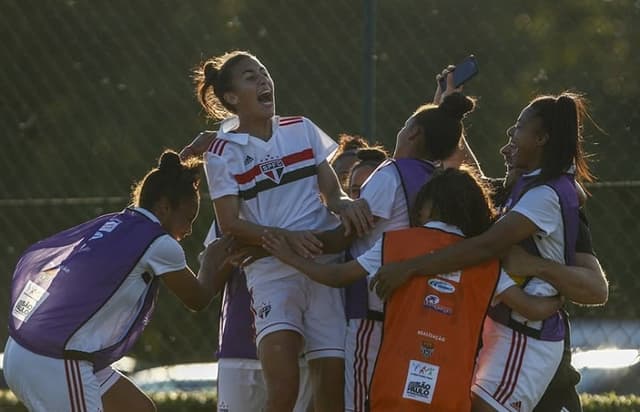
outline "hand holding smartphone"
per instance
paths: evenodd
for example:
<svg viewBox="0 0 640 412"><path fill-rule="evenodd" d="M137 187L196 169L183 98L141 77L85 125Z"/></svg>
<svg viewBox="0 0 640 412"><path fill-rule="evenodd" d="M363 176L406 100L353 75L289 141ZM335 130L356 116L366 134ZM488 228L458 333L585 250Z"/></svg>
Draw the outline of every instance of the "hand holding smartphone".
<svg viewBox="0 0 640 412"><path fill-rule="evenodd" d="M455 66L452 72L453 74L453 80L455 88L459 87L468 81L476 75L479 71L477 60L474 55L470 55L464 60ZM443 92L447 89L447 85L446 76L444 76L439 80L441 92Z"/></svg>

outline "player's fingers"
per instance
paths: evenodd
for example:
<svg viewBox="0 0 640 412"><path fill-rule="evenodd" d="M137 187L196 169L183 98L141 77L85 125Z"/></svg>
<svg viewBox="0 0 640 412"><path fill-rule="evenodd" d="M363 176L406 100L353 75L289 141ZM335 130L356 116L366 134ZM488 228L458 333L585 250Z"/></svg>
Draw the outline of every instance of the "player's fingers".
<svg viewBox="0 0 640 412"><path fill-rule="evenodd" d="M321 249L323 246L323 244L321 240L313 233L309 231L308 231L306 232L305 233L305 238L310 242L316 246Z"/></svg>
<svg viewBox="0 0 640 412"><path fill-rule="evenodd" d="M369 232L370 228L369 222L366 213L365 209L363 207L359 207L355 212L358 224L359 224L362 236Z"/></svg>
<svg viewBox="0 0 640 412"><path fill-rule="evenodd" d="M369 283L369 289L370 291L374 291L376 290L376 286L378 283L378 274L376 273Z"/></svg>
<svg viewBox="0 0 640 412"><path fill-rule="evenodd" d="M341 220L343 224L345 231L344 233L346 237L347 236L351 235L353 229L350 220L348 219L343 215L341 215Z"/></svg>
<svg viewBox="0 0 640 412"><path fill-rule="evenodd" d="M369 204L365 199L363 199L362 204L362 209L367 221L369 230L373 229L375 225L375 220L372 212L371 211Z"/></svg>

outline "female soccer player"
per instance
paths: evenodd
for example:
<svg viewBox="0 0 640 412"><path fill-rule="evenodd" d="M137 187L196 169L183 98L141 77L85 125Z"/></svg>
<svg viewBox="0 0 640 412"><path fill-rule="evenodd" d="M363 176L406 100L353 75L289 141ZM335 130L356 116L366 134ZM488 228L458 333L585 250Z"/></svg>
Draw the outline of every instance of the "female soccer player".
<svg viewBox="0 0 640 412"><path fill-rule="evenodd" d="M359 150L368 148L369 146L368 142L361 136L345 134L339 134L338 148L332 156L330 162L331 165L338 177L344 191L348 192L348 178L352 168L358 161L357 154Z"/></svg>
<svg viewBox="0 0 640 412"><path fill-rule="evenodd" d="M361 188L367 179L383 161L384 161L390 156L382 146L372 146L367 148L356 150L356 161L351 168L348 175L346 189L349 195L352 199L356 199L360 197Z"/></svg>
<svg viewBox="0 0 640 412"><path fill-rule="evenodd" d="M398 133L393 157L378 167L360 189L360 199L367 200L375 219L375 228L366 235L355 240L348 251L354 259L371 248L385 231L410 227L409 213L417 192L441 163L455 152L464 130L462 118L474 108L474 100L457 93L451 84L448 89L452 92L442 98L438 87L434 101L440 104L423 104L408 118ZM348 322L346 341L345 376L345 410L350 411L365 412L364 404L382 333L382 303L376 295L368 292L367 279L363 278L356 283L348 287L346 293L346 302ZM336 246L340 242L331 242Z"/></svg>
<svg viewBox="0 0 640 412"><path fill-rule="evenodd" d="M275 115L275 94L274 83L264 65L252 54L236 51L206 61L196 73L197 92L200 103L212 118L226 118L205 156L208 182L218 222L223 233L232 235L248 245L261 245L261 235L266 231L281 233L304 256L317 256L322 252L322 245L311 231L329 230L338 226L339 221L331 212L339 214L347 231L361 235L369 230L373 220L365 201L351 201L343 192L336 176L326 160L336 148L336 144L311 121L303 117L279 117ZM267 387L266 411L290 411L294 406L298 392L299 373L298 356L303 350L309 363L315 409L319 411L343 410L344 318L342 299L339 291L312 282L292 268L272 257L265 257L246 267L247 285L252 297L252 308L255 317L256 341ZM337 260L337 256L325 255L318 258L325 262Z"/></svg>
<svg viewBox="0 0 640 412"><path fill-rule="evenodd" d="M132 194L133 206L119 213L108 214L59 233L32 245L20 258L12 279L9 334L4 356L4 374L9 387L30 411L155 411L155 405L134 384L109 366L132 348L152 316L160 280L191 310L201 310L207 306L213 295L214 270L200 271L197 278L186 263L184 252L178 242L189 235L198 211L199 161L181 163L176 152L166 151L160 158L158 167L151 170L135 187ZM204 266L227 272L231 267L224 262L233 241L226 237L209 246L205 253Z"/></svg>
<svg viewBox="0 0 640 412"><path fill-rule="evenodd" d="M383 299L387 299L395 289L412 277L451 272L501 255L514 245L524 241L528 250L560 263L574 264L578 221L578 198L571 169L575 167L575 178L579 181L592 179L582 149L582 119L585 112L583 101L577 94L564 93L558 96L542 96L535 99L522 110L515 125L509 129L510 140L517 149L514 155L514 165L527 171L514 188L506 205L507 211L500 220L484 233L431 254L383 266L376 275L371 286ZM479 363L486 366L478 370L474 387L475 394L494 409L529 411L533 409L555 373L562 355L565 329L563 317L559 312L542 322L531 322L516 311L511 311L503 305L492 311L484 326L483 341L490 350L481 351ZM556 295L556 291L549 283L537 278L527 278L524 290L530 294L542 296ZM505 358L504 353L513 354Z"/></svg>

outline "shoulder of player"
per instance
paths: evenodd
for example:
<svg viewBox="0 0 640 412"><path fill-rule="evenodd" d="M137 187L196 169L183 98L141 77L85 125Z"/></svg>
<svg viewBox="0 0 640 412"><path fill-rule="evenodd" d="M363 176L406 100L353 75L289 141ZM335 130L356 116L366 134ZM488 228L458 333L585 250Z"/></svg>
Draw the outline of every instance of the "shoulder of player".
<svg viewBox="0 0 640 412"><path fill-rule="evenodd" d="M543 209L547 210L551 206L556 204L559 208L560 201L559 197L553 188L547 185L539 185L527 190L517 202L513 208L515 211L532 210L539 210Z"/></svg>
<svg viewBox="0 0 640 412"><path fill-rule="evenodd" d="M310 123L311 123L310 120L302 116L280 116L278 119L278 126L281 127L287 127L295 125L304 125Z"/></svg>
<svg viewBox="0 0 640 412"><path fill-rule="evenodd" d="M388 165L382 165L373 172L365 182L363 186L361 196L365 197L369 194L375 192L382 191L386 193L392 193L400 187L401 185L400 177L395 168L390 162Z"/></svg>
<svg viewBox="0 0 640 412"><path fill-rule="evenodd" d="M244 158L244 145L227 138L223 134L223 136L215 138L210 144L206 152L207 158L219 158L229 163L233 163L235 159L240 160Z"/></svg>

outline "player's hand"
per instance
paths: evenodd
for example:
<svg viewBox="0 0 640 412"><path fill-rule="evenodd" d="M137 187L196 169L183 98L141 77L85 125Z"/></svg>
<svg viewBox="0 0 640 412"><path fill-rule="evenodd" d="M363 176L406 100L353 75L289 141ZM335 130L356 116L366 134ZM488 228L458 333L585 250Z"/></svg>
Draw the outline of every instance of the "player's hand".
<svg viewBox="0 0 640 412"><path fill-rule="evenodd" d="M341 201L341 205L338 211L342 222L345 228L345 236L348 236L355 232L359 238L360 237L371 231L375 225L375 221L367 201L363 198L354 200L345 199Z"/></svg>
<svg viewBox="0 0 640 412"><path fill-rule="evenodd" d="M242 269L259 259L264 257L269 256L269 253L261 247L257 246L243 246L232 252L228 257L228 261L234 266L238 267Z"/></svg>
<svg viewBox="0 0 640 412"><path fill-rule="evenodd" d="M296 254L305 258L310 259L320 255L323 253L323 244L311 231L288 231L284 230L277 233L281 236L283 236L289 246ZM269 233L271 232L266 232L265 235Z"/></svg>
<svg viewBox="0 0 640 412"><path fill-rule="evenodd" d="M203 131L198 134L191 143L186 146L180 151L179 155L180 159L184 161L189 158L194 157L201 156L208 148L211 143L215 138L217 134L215 131Z"/></svg>
<svg viewBox="0 0 640 412"><path fill-rule="evenodd" d="M208 245L202 254L202 258L211 261L213 266L217 268L223 267L224 265L232 263L230 257L234 251L241 245L231 235L225 235L220 238L216 239Z"/></svg>
<svg viewBox="0 0 640 412"><path fill-rule="evenodd" d="M262 247L269 253L275 257L286 263L289 263L290 259L299 255L291 248L284 236L278 234L273 232L266 232L262 237Z"/></svg>
<svg viewBox="0 0 640 412"><path fill-rule="evenodd" d="M453 93L459 92L461 93L463 89L463 86L456 88L455 87L453 76L453 71L456 67L452 65L450 65L445 69L441 73L436 75L436 82L437 86L435 94L434 93L433 103L437 105L441 104L445 97ZM440 81L442 78L446 78L446 90L441 89Z"/></svg>
<svg viewBox="0 0 640 412"><path fill-rule="evenodd" d="M382 266L374 276L370 284L370 289L373 291L384 301L388 300L395 290L404 284L409 279L416 274L416 271L408 267L406 262L394 262Z"/></svg>

